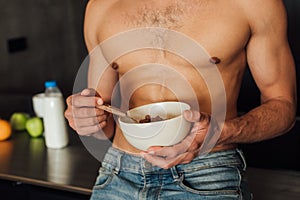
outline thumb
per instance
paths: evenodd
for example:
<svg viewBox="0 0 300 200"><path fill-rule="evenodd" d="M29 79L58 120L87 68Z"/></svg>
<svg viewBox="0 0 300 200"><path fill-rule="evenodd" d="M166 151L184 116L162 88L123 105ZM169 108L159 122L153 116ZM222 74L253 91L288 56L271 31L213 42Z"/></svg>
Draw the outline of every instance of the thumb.
<svg viewBox="0 0 300 200"><path fill-rule="evenodd" d="M185 110L183 114L183 115L187 121L192 122L199 122L200 116L201 116L200 112L193 110Z"/></svg>
<svg viewBox="0 0 300 200"><path fill-rule="evenodd" d="M87 88L83 90L82 90L80 94L84 96L99 96L95 89L91 88Z"/></svg>
<svg viewBox="0 0 300 200"><path fill-rule="evenodd" d="M83 90L82 90L80 94L83 96L88 97L95 97L94 100L95 100L95 104L100 105L101 105L105 102L103 100L95 89L91 88L87 88Z"/></svg>

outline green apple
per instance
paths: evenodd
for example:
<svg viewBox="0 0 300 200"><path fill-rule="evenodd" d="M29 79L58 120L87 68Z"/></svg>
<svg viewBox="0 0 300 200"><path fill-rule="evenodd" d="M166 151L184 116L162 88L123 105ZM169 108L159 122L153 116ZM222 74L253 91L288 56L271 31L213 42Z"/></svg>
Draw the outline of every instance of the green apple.
<svg viewBox="0 0 300 200"><path fill-rule="evenodd" d="M33 117L29 119L28 119L26 123L26 129L30 136L33 137L38 137L42 135L43 133L44 128L43 126L43 122L41 118L37 117Z"/></svg>
<svg viewBox="0 0 300 200"><path fill-rule="evenodd" d="M16 112L12 114L10 118L10 123L13 129L18 131L22 131L25 130L26 127L25 126L27 121L30 117L31 116L27 113L21 112Z"/></svg>

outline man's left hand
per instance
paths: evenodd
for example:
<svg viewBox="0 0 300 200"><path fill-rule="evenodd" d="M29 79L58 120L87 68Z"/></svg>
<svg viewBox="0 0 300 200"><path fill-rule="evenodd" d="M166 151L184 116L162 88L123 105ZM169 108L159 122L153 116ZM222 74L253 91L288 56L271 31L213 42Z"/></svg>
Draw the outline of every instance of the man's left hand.
<svg viewBox="0 0 300 200"><path fill-rule="evenodd" d="M196 111L185 110L184 115L185 119L193 123L193 125L189 134L186 138L176 145L164 147L158 146L149 147L146 151L142 152L141 154L146 160L154 165L158 166L162 168L167 169L172 167L178 164L185 164L190 162L199 155L200 149L201 146L208 131L211 117L207 114Z"/></svg>

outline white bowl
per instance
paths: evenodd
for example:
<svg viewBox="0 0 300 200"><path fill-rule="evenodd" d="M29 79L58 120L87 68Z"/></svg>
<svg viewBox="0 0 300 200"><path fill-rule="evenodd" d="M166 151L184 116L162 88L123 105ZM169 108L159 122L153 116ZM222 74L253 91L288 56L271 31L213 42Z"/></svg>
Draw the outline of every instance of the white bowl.
<svg viewBox="0 0 300 200"><path fill-rule="evenodd" d="M132 109L128 111L128 115L132 117L137 120L144 119L147 114L153 117L159 116L165 120L161 121L146 123L136 123L123 117L118 118L119 125L125 137L130 144L137 148L141 150L147 150L151 146L168 146L173 145L179 142L187 136L189 132L191 126L190 122L186 121L182 114L184 110L188 110L191 108L188 104L181 102L159 102L145 105Z"/></svg>

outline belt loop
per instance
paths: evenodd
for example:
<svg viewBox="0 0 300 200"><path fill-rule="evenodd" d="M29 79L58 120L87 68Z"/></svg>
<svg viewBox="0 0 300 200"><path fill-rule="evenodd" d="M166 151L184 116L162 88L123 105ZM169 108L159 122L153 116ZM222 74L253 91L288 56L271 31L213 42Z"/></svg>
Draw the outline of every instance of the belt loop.
<svg viewBox="0 0 300 200"><path fill-rule="evenodd" d="M180 177L177 170L176 166L175 166L171 168L170 169L170 170L174 179L176 180L180 179Z"/></svg>
<svg viewBox="0 0 300 200"><path fill-rule="evenodd" d="M243 170L245 171L247 167L247 165L245 157L242 151L243 150L237 149L236 150L240 157L242 161L243 165Z"/></svg>
<svg viewBox="0 0 300 200"><path fill-rule="evenodd" d="M121 168L122 162L123 153L119 152L118 152L117 156L117 160L115 161L117 161L116 166L114 170L114 173L117 174L118 174Z"/></svg>
<svg viewBox="0 0 300 200"><path fill-rule="evenodd" d="M147 161L143 158L139 159L141 160L140 165L141 172L144 177L146 173L145 170L145 164Z"/></svg>

